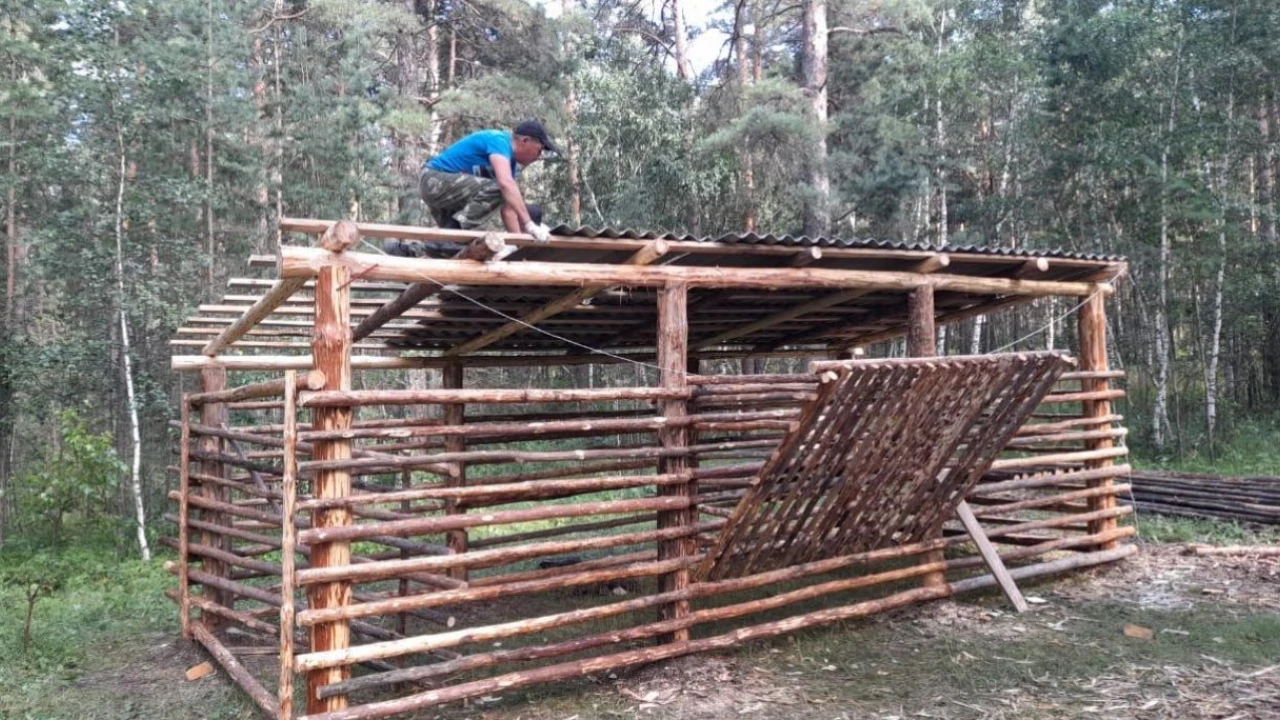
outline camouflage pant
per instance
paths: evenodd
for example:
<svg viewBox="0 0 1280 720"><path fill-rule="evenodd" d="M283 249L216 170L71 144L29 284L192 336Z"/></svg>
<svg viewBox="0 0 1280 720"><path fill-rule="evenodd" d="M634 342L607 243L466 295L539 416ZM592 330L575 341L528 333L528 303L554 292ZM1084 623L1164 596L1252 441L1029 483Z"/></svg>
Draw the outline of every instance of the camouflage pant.
<svg viewBox="0 0 1280 720"><path fill-rule="evenodd" d="M420 194L439 226L445 228L473 229L480 226L504 203L498 184L495 180L462 173L448 173L424 168L420 181Z"/></svg>

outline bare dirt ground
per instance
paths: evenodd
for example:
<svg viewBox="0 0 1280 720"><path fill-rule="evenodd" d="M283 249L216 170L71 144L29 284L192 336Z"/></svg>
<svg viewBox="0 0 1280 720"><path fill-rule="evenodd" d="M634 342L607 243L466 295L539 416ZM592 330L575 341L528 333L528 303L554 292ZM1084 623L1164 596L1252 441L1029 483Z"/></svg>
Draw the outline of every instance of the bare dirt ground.
<svg viewBox="0 0 1280 720"><path fill-rule="evenodd" d="M529 689L422 712L416 718L492 720L631 718L661 720L716 720L730 718L896 719L1059 718L1218 719L1280 718L1280 558L1188 556L1175 546L1147 545L1140 554L1120 565L1023 589L1033 603L1030 613L1017 615L996 595L929 604L717 655L694 656L636 670ZM182 671L204 659L199 651L167 636L127 648L104 648L95 666L64 686L68 715L56 710L11 717L144 718L245 718L257 716L220 672L192 683L182 679ZM103 703L104 698L123 698L124 705Z"/></svg>

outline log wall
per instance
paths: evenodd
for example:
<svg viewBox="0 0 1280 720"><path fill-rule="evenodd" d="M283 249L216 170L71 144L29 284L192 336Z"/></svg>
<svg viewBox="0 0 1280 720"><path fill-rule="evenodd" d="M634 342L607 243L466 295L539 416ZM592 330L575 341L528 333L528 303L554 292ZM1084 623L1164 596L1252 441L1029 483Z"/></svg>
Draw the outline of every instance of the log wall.
<svg viewBox="0 0 1280 720"><path fill-rule="evenodd" d="M615 388L563 393L487 390L348 393L341 398L353 407L349 424L327 422L333 396L322 390L285 397L292 380L253 403L204 400L182 413L184 493L176 491L185 553L173 571L190 583L173 594L192 616L184 624L217 657L279 652L281 670L254 678L242 663L233 675L259 703L278 689L272 706L280 717L292 716L292 683L313 695L296 703L315 718L383 717L535 682L549 681L686 654L993 585L957 520L939 539L716 582L687 583L689 575L741 493L815 390L815 375L685 376L651 388ZM1133 550L1114 543L1133 531L1115 522L1131 510L1113 502L1125 490L1121 418L1098 408L1123 394L1110 385L1120 374L1101 370L1067 374L967 500L1016 578L1026 578L1114 560ZM348 644L315 648L316 630L348 627ZM350 562L315 562L317 548L348 547ZM348 590L343 602L315 602L317 588ZM347 495L324 491L329 477L350 477ZM345 512L350 523L315 522ZM297 428L284 415L296 403ZM923 578L940 576L946 582L922 586ZM344 456L329 449L340 443L350 451Z"/></svg>

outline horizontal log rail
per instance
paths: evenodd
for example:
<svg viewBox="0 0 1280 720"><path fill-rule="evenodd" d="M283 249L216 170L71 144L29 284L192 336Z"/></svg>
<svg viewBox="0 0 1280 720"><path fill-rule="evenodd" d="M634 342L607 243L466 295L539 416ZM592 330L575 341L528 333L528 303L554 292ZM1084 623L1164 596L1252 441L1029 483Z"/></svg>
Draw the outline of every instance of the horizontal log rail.
<svg viewBox="0 0 1280 720"><path fill-rule="evenodd" d="M307 716L301 720L360 720L385 717L499 691L505 691L537 683L560 680L702 652L726 649L746 642L872 614L894 608L995 586L996 581L989 574L952 584L913 589L882 598L814 612L732 631L721 635L566 662L475 681L339 711ZM1019 567L1011 573L1017 581L1120 560L1136 551L1135 546L1127 545L1112 551L1085 554L1057 561ZM626 641L666 633L707 620L702 610L690 616L615 632L610 642Z"/></svg>
<svg viewBox="0 0 1280 720"><path fill-rule="evenodd" d="M701 386L752 384L778 384L807 383L818 383L818 375L810 373L798 373L796 374L759 374L737 375L711 375L691 374L686 376L686 381L688 385Z"/></svg>
<svg viewBox="0 0 1280 720"><path fill-rule="evenodd" d="M234 610L221 605L204 596L192 595L188 599L189 605L198 609L203 613L214 615L236 622L248 629L268 637L278 635L278 627L259 619L250 613ZM165 595L176 603L180 603L179 594L175 588L165 589Z"/></svg>
<svg viewBox="0 0 1280 720"><path fill-rule="evenodd" d="M363 427L358 422L352 430L320 431L305 431L300 433L300 439L309 441L343 439L404 438L438 436L462 436L470 438L538 437L548 434L566 432L605 434L648 431L668 427L690 426L710 422L743 422L794 418L799 410L775 410L755 412L735 412L694 414L681 418L668 419L661 416L639 417L601 417L592 413L573 414L576 419L562 419L514 418L504 415L502 420L492 421L484 415L469 416L469 422L463 425L445 425L437 418L421 418L421 423L399 422L393 427Z"/></svg>
<svg viewBox="0 0 1280 720"><path fill-rule="evenodd" d="M1079 417L1060 421L1040 423L1030 423L1023 426L1015 432L1015 437L1022 437L1067 431L1082 427L1089 427L1103 425L1110 425L1123 421L1123 415L1112 414L1098 417Z"/></svg>
<svg viewBox="0 0 1280 720"><path fill-rule="evenodd" d="M1033 498L1015 501L1002 500L991 498L994 502L988 504L974 505L973 510L976 516L981 518L985 515L991 515L1029 509L1037 509L1056 505L1082 499L1107 496L1115 496L1119 494L1126 493L1131 489L1129 485L1120 484L1116 485L1088 488L1052 495L1046 495Z"/></svg>
<svg viewBox="0 0 1280 720"><path fill-rule="evenodd" d="M1122 389L1112 389L1081 392L1061 393L1046 395L1041 402L1041 406L1046 405L1118 399L1126 397L1126 391Z"/></svg>
<svg viewBox="0 0 1280 720"><path fill-rule="evenodd" d="M1065 443L1101 439L1116 439L1125 437L1129 434L1127 428L1116 428L1107 430L1064 432L1054 434L1030 435L1013 439L1005 447L1010 450L1020 450L1034 447L1047 443Z"/></svg>
<svg viewBox="0 0 1280 720"><path fill-rule="evenodd" d="M437 486L426 488L354 495L343 498L316 498L299 501L298 510L309 510L430 499L478 499L496 495L515 499L544 497L547 493L564 492L580 493L619 489L685 483L689 478L688 474L663 474L574 479L568 480L513 483L457 487Z"/></svg>
<svg viewBox="0 0 1280 720"><path fill-rule="evenodd" d="M433 572L457 567L480 568L509 564L534 558L566 554L580 551L608 549L691 536L714 526L677 527L592 538L525 545L520 547L489 550L477 550L450 556L390 560L357 566L301 569L296 574L297 583L301 585L344 580L364 582L394 577L403 572Z"/></svg>
<svg viewBox="0 0 1280 720"><path fill-rule="evenodd" d="M437 283L489 286L531 285L546 286L624 285L631 287L660 287L679 282L691 288L733 288L775 290L782 288L853 289L907 291L930 285L940 291L987 295L1088 297L1096 292L1111 293L1111 286L1105 283L1024 280L944 274L924 274L908 272L811 268L758 268L681 266L671 265L647 266L525 261L502 263L485 263L395 257L352 252L336 254L317 248L281 246L279 277L313 279L322 267L337 265L350 267L352 275L369 279L414 283L429 280Z"/></svg>
<svg viewBox="0 0 1280 720"><path fill-rule="evenodd" d="M528 509L383 522L375 524L312 528L299 533L299 542L311 545L320 542L351 541L364 539L378 535L405 536L428 534L474 527L517 523L556 518L619 514L643 511L676 510L688 507L690 503L688 497L656 497L651 498L556 505Z"/></svg>
<svg viewBox="0 0 1280 720"><path fill-rule="evenodd" d="M807 564L730 580L695 584L684 589L602 606L466 630L415 637L393 642L377 643L341 650L309 653L295 658L295 669L301 671L349 664L368 659L377 659L522 635L571 624L600 619L647 608L659 603L737 592L815 573L812 566L820 563ZM947 569L949 562L935 562L848 579L836 580L738 604L696 611L682 619L691 625L775 609L836 592L846 592ZM1072 568L1109 560L1097 560L1103 555L1115 560L1137 550L1132 546L1125 546L1118 552L1085 554L1054 563L1055 567ZM995 585L995 579L988 575L957 582L952 585L975 589ZM939 598L950 595L952 586L940 585L908 592L940 592ZM1011 570L1011 575L1017 580L1028 576L1028 566ZM793 629L798 617L768 624ZM819 610L811 615L839 614L840 609ZM737 637L743 630L737 630L726 637Z"/></svg>
<svg viewBox="0 0 1280 720"><path fill-rule="evenodd" d="M469 547L475 549L515 543L584 532L590 532L647 523L656 522L656 514L648 513L601 521L579 523L540 530L508 534L476 539L469 543Z"/></svg>
<svg viewBox="0 0 1280 720"><path fill-rule="evenodd" d="M298 406L307 408L381 405L468 404L509 404L534 403L640 401L687 399L692 391L685 389L633 387L627 388L583 389L464 389L325 391L301 393Z"/></svg>
<svg viewBox="0 0 1280 720"><path fill-rule="evenodd" d="M1086 450L1056 454L1017 458L1001 458L993 462L990 468L992 471L1031 467L1049 464L1074 463L1083 461L1123 457L1128 454L1128 450L1125 446L1095 450Z"/></svg>
<svg viewBox="0 0 1280 720"><path fill-rule="evenodd" d="M464 462L471 465L490 464L563 462L634 458L657 458L703 455L714 452L769 447L774 441L754 440L737 443L722 443L695 445L682 448L667 448L655 446L636 446L613 449L605 448L591 448L553 451L485 450L438 453L426 455L391 456L342 460L307 461L300 464L300 473L309 473L324 470L344 469L355 475L384 474L396 470L419 469L447 462Z"/></svg>
<svg viewBox="0 0 1280 720"><path fill-rule="evenodd" d="M282 378L219 391L188 394L187 398L192 407L210 403L225 403L271 397L283 396L285 386L284 379ZM324 386L325 379L323 371L311 370L299 378L299 387L309 390L318 390Z"/></svg>
<svg viewBox="0 0 1280 720"><path fill-rule="evenodd" d="M1109 479L1126 476L1131 472L1131 466L1126 464L1105 467L1067 471L1055 470L1050 472L1036 473L1028 477L992 482L983 482L974 488L974 493L988 493L1028 489L1071 483Z"/></svg>

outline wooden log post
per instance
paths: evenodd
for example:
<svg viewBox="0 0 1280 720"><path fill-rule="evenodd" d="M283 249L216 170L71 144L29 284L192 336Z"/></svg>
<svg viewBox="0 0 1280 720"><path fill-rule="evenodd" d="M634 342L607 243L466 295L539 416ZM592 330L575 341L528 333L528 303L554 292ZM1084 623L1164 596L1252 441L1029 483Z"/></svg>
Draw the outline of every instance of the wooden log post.
<svg viewBox="0 0 1280 720"><path fill-rule="evenodd" d="M343 264L329 264L318 272L315 287L315 320L312 350L316 368L324 373L326 391L351 391L350 269ZM344 665L307 672L307 714L337 711L348 707L345 694L321 699L318 690L325 685L350 679L350 668ZM312 652L344 650L350 646L350 625L345 619L317 625L310 630L310 648ZM309 607L314 609L350 606L352 590L348 580L316 584L309 589ZM345 498L351 495L351 477L348 470L319 470L313 478L312 495L316 498ZM311 568L339 567L351 564L350 541L339 539L312 544L310 563ZM350 406L336 405L312 409L312 427L317 430L346 430L352 426L353 411ZM312 454L314 460L346 460L351 458L350 439L335 439L314 442ZM312 528L330 528L352 525L351 508L343 506L314 510ZM335 229L351 223L340 223L327 231L350 242L322 241L322 245L336 252L353 244L354 228Z"/></svg>
<svg viewBox="0 0 1280 720"><path fill-rule="evenodd" d="M278 719L288 720L293 717L294 672L293 664L296 610L295 605L295 573L296 527L294 522L297 503L297 460L298 438L296 397L298 384L296 370L285 373L284 395L283 440L284 448L281 490L281 512L282 524L280 554L281 598L279 617L279 670L277 698L279 705Z"/></svg>
<svg viewBox="0 0 1280 720"><path fill-rule="evenodd" d="M190 627L190 611L191 603L188 573L189 569L189 526L190 461L190 405L187 393L183 393L181 405L181 428L179 469L180 475L178 526L178 558L179 568L177 593L179 602L181 634L183 638L188 640L192 638Z"/></svg>
<svg viewBox="0 0 1280 720"><path fill-rule="evenodd" d="M217 427L228 421L228 411L226 405L221 403L205 403L200 408L200 424ZM201 392L213 392L225 390L227 378L225 369L212 367L201 370ZM198 495L203 498L220 502L230 502L230 491L224 484L201 482ZM200 569L204 573L225 579L229 578L230 568L225 562L212 558L202 558ZM203 458L199 464L199 474L214 478L226 478L226 469L222 462ZM198 449L206 457L214 457L222 454L222 441L217 437L202 436L199 441ZM202 531L199 543L225 551L230 551L230 543L225 535ZM234 597L214 587L206 585L202 592L212 602L229 608L233 607ZM201 509L199 519L212 525L229 527L232 521L229 517L215 510ZM202 617L206 628L215 634L225 623L219 617Z"/></svg>
<svg viewBox="0 0 1280 720"><path fill-rule="evenodd" d="M443 368L442 377L442 386L447 389L463 389L464 369L460 363L450 363ZM467 552L468 532L466 528L449 531L446 535L446 544L454 553L461 554ZM465 462L451 462L445 483L446 487L459 488L465 486L466 468ZM466 405L462 403L450 403L443 406L445 425L456 426L463 425ZM451 453L465 451L466 443L465 437L457 434L445 438L445 451ZM445 514L450 515L465 513L465 508L460 508L457 498L450 498L445 501ZM467 581L468 569L464 566L449 570L450 576L463 581Z"/></svg>
<svg viewBox="0 0 1280 720"><path fill-rule="evenodd" d="M1105 295L1101 292L1096 292L1087 298L1078 315L1078 328L1080 352L1080 366L1082 371L1100 373L1102 377L1081 379L1083 393L1104 393L1110 389L1106 373L1108 369L1105 305ZM1105 398L1082 401L1083 415L1087 418L1101 418L1111 415L1111 402ZM1088 499L1089 511L1109 510L1116 506L1115 494L1105 494ZM1091 521L1088 526L1089 534L1108 532L1118 527L1115 516ZM1085 447L1092 451L1102 451L1101 456L1114 447L1114 440L1108 436L1085 441ZM1102 457L1085 461L1085 468L1105 468L1114 465L1113 457ZM1088 486L1092 488L1109 488L1113 486L1113 477L1109 476L1088 481ZM1119 539L1110 539L1100 544L1097 549L1103 551L1116 549Z"/></svg>
<svg viewBox="0 0 1280 720"><path fill-rule="evenodd" d="M937 354L936 340L937 336L933 286L926 285L912 291L908 298L908 306L907 355L913 357L931 357ZM945 570L940 570L924 574L921 580L923 587L932 587L946 584ZM920 562L924 564L944 562L945 558L944 550L937 550L924 554Z"/></svg>
<svg viewBox="0 0 1280 720"><path fill-rule="evenodd" d="M687 285L673 282L659 290L658 306L657 351L663 389L683 390L687 387L687 352L688 348L687 317ZM688 446L688 428L682 421L688 414L688 400L683 398L661 400L662 415L673 425L659 432L659 441L664 449L679 449ZM696 540L691 536L658 542L658 560L662 561L691 556L696 552ZM692 526L698 516L696 507L691 506L658 512L657 529ZM659 593L684 591L690 584L690 571L686 565L659 578ZM678 454L660 459L659 473L678 475L688 472L689 462L687 455ZM657 495L693 498L697 496L697 481L690 478L686 483L660 486ZM672 620L687 617L692 611L688 598L665 604L661 610L663 619ZM663 638L665 642L687 642L691 633L686 625Z"/></svg>

